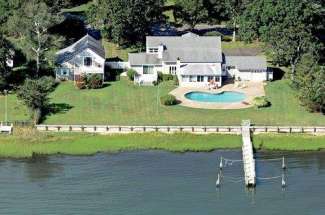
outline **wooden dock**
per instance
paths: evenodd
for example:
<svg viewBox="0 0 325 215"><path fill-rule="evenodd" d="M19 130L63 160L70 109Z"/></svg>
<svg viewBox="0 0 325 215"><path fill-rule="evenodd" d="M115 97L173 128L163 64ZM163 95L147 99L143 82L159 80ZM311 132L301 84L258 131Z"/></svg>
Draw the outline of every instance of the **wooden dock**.
<svg viewBox="0 0 325 215"><path fill-rule="evenodd" d="M242 148L242 153L244 170L245 182L246 186L253 186L253 188L256 184L256 179L255 162L253 150L253 147L250 134L250 121L243 121L242 126L242 139L243 143Z"/></svg>

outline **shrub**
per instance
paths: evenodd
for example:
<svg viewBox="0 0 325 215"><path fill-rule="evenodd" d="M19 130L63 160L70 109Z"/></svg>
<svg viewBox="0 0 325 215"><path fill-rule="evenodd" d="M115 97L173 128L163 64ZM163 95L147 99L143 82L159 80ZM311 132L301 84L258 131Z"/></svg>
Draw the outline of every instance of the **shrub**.
<svg viewBox="0 0 325 215"><path fill-rule="evenodd" d="M162 72L158 72L157 74L158 78L157 77L158 81L159 82L163 81L163 73Z"/></svg>
<svg viewBox="0 0 325 215"><path fill-rule="evenodd" d="M127 71L127 75L129 79L129 80L134 81L134 78L136 74L136 71L132 69L130 69Z"/></svg>
<svg viewBox="0 0 325 215"><path fill-rule="evenodd" d="M253 103L254 101L254 106L257 108L269 107L271 104L267 99L265 96L260 96L262 97L258 97L254 98Z"/></svg>
<svg viewBox="0 0 325 215"><path fill-rule="evenodd" d="M75 81L75 84L78 89L97 89L102 87L103 85L103 77L99 74L90 74L86 75L83 75Z"/></svg>
<svg viewBox="0 0 325 215"><path fill-rule="evenodd" d="M159 85L158 84L158 81L154 81L151 83L155 86Z"/></svg>
<svg viewBox="0 0 325 215"><path fill-rule="evenodd" d="M175 96L169 94L164 96L163 96L160 98L161 104L168 106L175 105L177 104L177 100Z"/></svg>
<svg viewBox="0 0 325 215"><path fill-rule="evenodd" d="M88 82L87 80L87 88L90 89L97 89L102 87L103 85L103 79L101 75L99 74L91 74L93 75L89 75L87 78Z"/></svg>
<svg viewBox="0 0 325 215"><path fill-rule="evenodd" d="M75 86L79 89L85 89L86 87L86 85L84 81L80 80L79 80L75 82Z"/></svg>
<svg viewBox="0 0 325 215"><path fill-rule="evenodd" d="M162 81L167 81L175 79L174 78L174 76L170 74L163 74L162 79L164 80Z"/></svg>
<svg viewBox="0 0 325 215"><path fill-rule="evenodd" d="M222 41L227 42L231 42L233 40L232 36L224 36L222 39Z"/></svg>
<svg viewBox="0 0 325 215"><path fill-rule="evenodd" d="M179 81L177 76L174 76L174 85L177 86L179 85Z"/></svg>

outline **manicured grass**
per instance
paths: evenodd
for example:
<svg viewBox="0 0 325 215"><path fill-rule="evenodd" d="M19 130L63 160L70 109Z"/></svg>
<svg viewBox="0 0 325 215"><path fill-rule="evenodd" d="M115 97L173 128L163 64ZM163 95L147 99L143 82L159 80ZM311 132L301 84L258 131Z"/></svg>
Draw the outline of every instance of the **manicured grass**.
<svg viewBox="0 0 325 215"><path fill-rule="evenodd" d="M138 125L239 125L243 119L251 119L254 124L261 125L325 125L325 116L318 113L308 113L299 103L294 92L290 87L287 80L282 80L269 83L266 87L267 98L272 103L271 107L259 109L251 108L236 110L217 110L195 109L184 107L179 105L173 106L162 106L159 101L160 96L165 95L176 87L170 82L164 82L157 87L153 86L143 87L136 86L131 82L123 79L120 81L112 82L104 88L95 90L77 90L71 82L65 82L61 83L52 95L51 102L62 108L58 113L48 115L44 122L47 124L93 124ZM28 119L28 114L25 108L18 102L14 95L10 95L8 101L8 118L10 121L17 120L24 120ZM4 96L0 97L0 120L4 120Z"/></svg>
<svg viewBox="0 0 325 215"><path fill-rule="evenodd" d="M128 53L130 53L132 52L137 51L131 48L125 48L121 47L116 44L112 42L106 41L108 40L103 40L102 43L104 47L106 55L106 58L113 58L117 57L124 61L128 61Z"/></svg>
<svg viewBox="0 0 325 215"><path fill-rule="evenodd" d="M253 138L254 147L259 150L259 149L266 150L277 150L300 151L313 151L325 149L325 136L318 136L287 134L263 134L259 135L255 135Z"/></svg>
<svg viewBox="0 0 325 215"><path fill-rule="evenodd" d="M222 48L223 50L227 49L231 49L246 48L261 48L263 45L263 43L256 42L250 43L246 43L242 41L238 41L234 42L231 41L227 42L223 41L222 44Z"/></svg>
<svg viewBox="0 0 325 215"><path fill-rule="evenodd" d="M7 113L8 117L8 121L25 121L29 120L30 116L30 115L27 109L17 98L15 94L11 94L7 96L8 102ZM4 121L5 119L5 112L6 114L5 107L5 96L1 95L0 96L0 117L1 121Z"/></svg>
<svg viewBox="0 0 325 215"><path fill-rule="evenodd" d="M100 135L83 134L77 133L73 134L63 133L59 134L51 133L40 133L33 130L17 132L19 133L12 136L0 136L0 157L10 157L14 158L31 157L33 153L45 155L59 154L78 155L90 155L99 152L115 152L135 150L166 150L175 152L198 151L211 151L215 149L224 149L239 148L241 145L241 141L240 136L228 135L197 135L181 133L171 135L167 134L155 133L120 135L114 135L110 136Z"/></svg>

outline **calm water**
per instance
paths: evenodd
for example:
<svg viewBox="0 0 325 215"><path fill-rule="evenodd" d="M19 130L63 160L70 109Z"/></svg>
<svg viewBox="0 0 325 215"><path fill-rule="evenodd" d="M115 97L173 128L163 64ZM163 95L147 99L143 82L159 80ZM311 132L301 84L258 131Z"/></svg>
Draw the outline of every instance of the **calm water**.
<svg viewBox="0 0 325 215"><path fill-rule="evenodd" d="M230 103L243 101L246 97L244 93L228 91L224 91L226 92L216 93L196 92L191 92L186 94L185 97L191 100L202 102L206 102L225 103Z"/></svg>
<svg viewBox="0 0 325 215"><path fill-rule="evenodd" d="M144 152L121 153L116 155L104 154L88 157L52 157L36 160L25 161L1 160L0 165L0 214L109 214L113 215L122 214L137 214L141 215L174 214L180 215L215 214L229 215L238 214L290 214L294 215L319 214L325 214L325 153L297 154L285 154L288 163L287 178L288 187L283 192L279 179L272 181L260 181L254 193L245 189L242 183L236 183L224 181L220 190L216 190L215 185L216 173L220 155L230 158L240 159L240 151L219 151L211 153L190 153L180 154L148 151ZM258 177L274 176L281 174L281 162L269 162L261 161L257 163ZM224 175L230 177L242 177L242 167L239 163L225 168ZM257 154L263 158L270 158L279 157L279 155L269 154Z"/></svg>

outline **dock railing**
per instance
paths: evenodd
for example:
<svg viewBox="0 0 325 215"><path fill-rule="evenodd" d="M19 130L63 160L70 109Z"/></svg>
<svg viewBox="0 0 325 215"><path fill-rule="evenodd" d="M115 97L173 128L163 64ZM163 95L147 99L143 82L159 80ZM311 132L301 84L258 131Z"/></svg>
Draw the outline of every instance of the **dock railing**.
<svg viewBox="0 0 325 215"><path fill-rule="evenodd" d="M46 125L42 124L40 125L36 125L36 129L40 131L57 132L78 132L101 133L134 133L155 132L170 133L179 132L183 132L203 134L216 133L237 134L241 134L242 128L241 126L159 126L149 125L141 126L109 125ZM325 134L325 126L321 127L322 126L250 126L251 132L256 134L259 133L297 133L320 134Z"/></svg>

